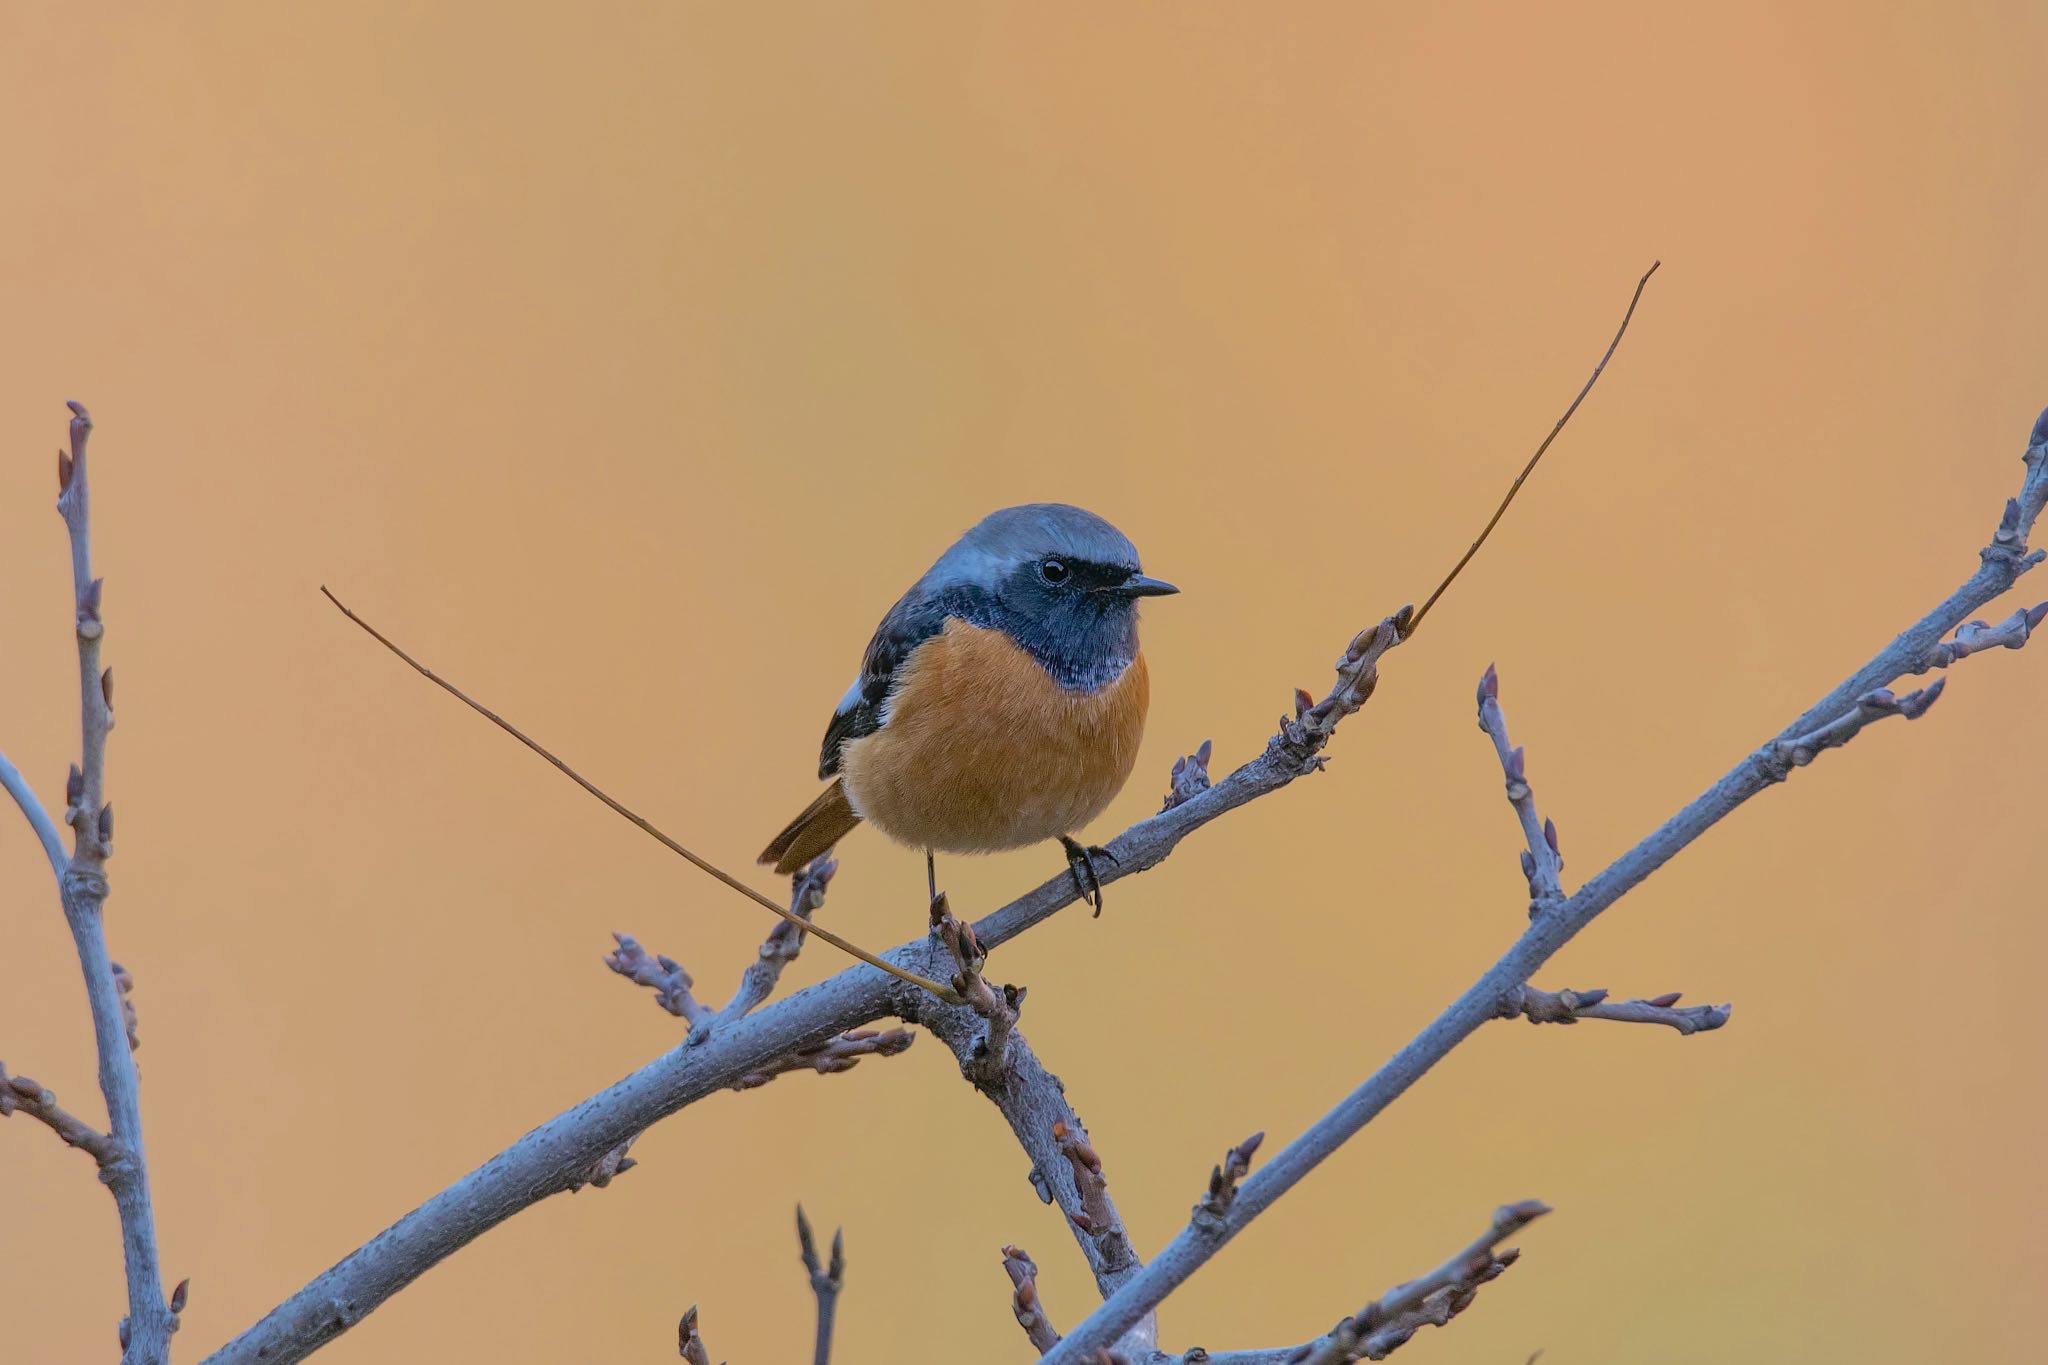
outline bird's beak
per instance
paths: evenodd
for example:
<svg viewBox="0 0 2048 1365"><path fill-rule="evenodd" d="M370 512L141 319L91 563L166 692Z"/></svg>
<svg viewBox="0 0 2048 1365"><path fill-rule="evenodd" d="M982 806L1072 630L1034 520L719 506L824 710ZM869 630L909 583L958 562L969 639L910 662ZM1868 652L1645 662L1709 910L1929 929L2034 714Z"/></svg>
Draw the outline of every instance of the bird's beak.
<svg viewBox="0 0 2048 1365"><path fill-rule="evenodd" d="M1134 574L1111 590L1117 593L1129 597L1163 596L1177 594L1180 590L1171 583L1141 574Z"/></svg>

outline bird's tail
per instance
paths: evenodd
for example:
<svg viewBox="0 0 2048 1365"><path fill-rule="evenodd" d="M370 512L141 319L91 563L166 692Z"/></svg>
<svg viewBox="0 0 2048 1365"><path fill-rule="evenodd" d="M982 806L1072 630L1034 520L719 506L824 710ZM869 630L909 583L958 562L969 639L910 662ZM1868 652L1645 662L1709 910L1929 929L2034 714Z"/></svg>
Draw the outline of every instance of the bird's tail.
<svg viewBox="0 0 2048 1365"><path fill-rule="evenodd" d="M771 841L757 861L764 864L773 863L777 874L788 875L797 872L818 856L828 851L860 822L861 817L852 807L842 780L836 780Z"/></svg>

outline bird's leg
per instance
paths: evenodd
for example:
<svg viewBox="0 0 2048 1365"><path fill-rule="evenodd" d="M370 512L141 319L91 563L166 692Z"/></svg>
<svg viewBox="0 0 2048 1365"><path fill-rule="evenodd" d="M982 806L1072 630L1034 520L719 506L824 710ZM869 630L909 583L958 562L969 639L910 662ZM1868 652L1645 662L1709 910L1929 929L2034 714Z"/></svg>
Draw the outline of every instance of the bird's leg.
<svg viewBox="0 0 2048 1365"><path fill-rule="evenodd" d="M928 890L930 900L935 906L940 896L936 885L935 856L933 850L927 849Z"/></svg>
<svg viewBox="0 0 2048 1365"><path fill-rule="evenodd" d="M1115 855L1107 849L1099 846L1083 846L1069 836L1062 835L1059 840L1066 853L1070 875L1081 899L1092 902L1096 918L1101 915L1103 903L1101 887L1094 860L1099 857L1114 863L1118 861Z"/></svg>

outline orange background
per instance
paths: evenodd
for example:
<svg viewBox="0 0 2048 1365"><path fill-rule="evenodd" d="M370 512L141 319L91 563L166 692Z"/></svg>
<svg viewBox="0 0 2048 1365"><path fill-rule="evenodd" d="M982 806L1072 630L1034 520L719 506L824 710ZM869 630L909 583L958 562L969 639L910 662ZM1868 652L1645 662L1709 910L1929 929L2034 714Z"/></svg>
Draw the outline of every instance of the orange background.
<svg viewBox="0 0 2048 1365"><path fill-rule="evenodd" d="M1470 698L1489 659L1576 885L1960 582L2018 482L2024 433L2048 394L2047 136L2036 71L2048 34L2039 6L579 6L11 6L0 23L0 744L54 802L77 741L65 563L51 458L73 395L94 408L97 541L120 704L109 786L121 814L110 936L139 983L146 1115L167 1270L194 1283L177 1356L193 1361L394 1218L539 1122L673 1044L677 1025L598 964L615 928L684 959L718 1001L768 925L377 650L315 595L320 582L669 828L736 868L812 793L816 739L878 615L959 529L997 504L1058 497L1100 509L1186 592L1147 609L1155 709L1140 772L1096 837L1155 809L1172 757L1213 734L1219 771L1255 753L1296 684L1321 692L1350 632L1427 591L1598 356L1641 269L1665 260L1620 357L1496 539L1336 743L1331 770L1204 831L1163 868L1001 950L997 973L1032 988L1024 1027L1089 1120L1141 1252L1178 1230L1213 1161L1250 1129L1290 1137L1436 1013L1524 924L1516 832ZM1171 1345L1298 1341L1464 1242L1503 1199L1549 1199L1520 1265L1416 1361L2023 1360L2038 1343L2042 1035L2038 705L2048 660L2002 653L1969 662L1928 720L1885 724L1752 804L1597 924L1541 981L1737 1002L1718 1036L1609 1025L1489 1028L1228 1250L1164 1315ZM619 1185L545 1202L442 1266L328 1351L322 1360L660 1361L692 1301L714 1351L737 1362L802 1359L812 1329L789 1208L848 1228L840 1362L1026 1360L996 1248L1026 1244L1060 1323L1093 1304L1080 1259L996 1116L929 1039L902 1058L711 1100L648 1133ZM84 1159L21 1119L0 1127L0 1293L10 1362L109 1359L122 1300L113 1210ZM99 1115L76 965L34 841L0 813L0 1057ZM848 843L828 922L876 948L919 931L919 860L864 831ZM946 866L956 903L984 910L1058 867L1048 849ZM791 983L840 968L813 944Z"/></svg>

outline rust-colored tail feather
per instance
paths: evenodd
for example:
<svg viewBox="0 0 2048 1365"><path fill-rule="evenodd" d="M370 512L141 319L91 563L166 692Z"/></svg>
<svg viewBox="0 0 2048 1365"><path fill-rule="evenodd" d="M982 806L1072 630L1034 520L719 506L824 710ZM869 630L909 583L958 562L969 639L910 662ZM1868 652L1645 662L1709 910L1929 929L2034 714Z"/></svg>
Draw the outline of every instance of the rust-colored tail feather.
<svg viewBox="0 0 2048 1365"><path fill-rule="evenodd" d="M816 857L826 852L861 822L861 817L852 807L845 791L843 781L835 780L767 846L757 861L764 864L773 863L777 874L790 875L800 870Z"/></svg>

